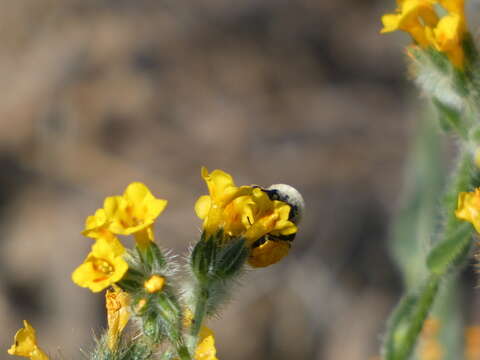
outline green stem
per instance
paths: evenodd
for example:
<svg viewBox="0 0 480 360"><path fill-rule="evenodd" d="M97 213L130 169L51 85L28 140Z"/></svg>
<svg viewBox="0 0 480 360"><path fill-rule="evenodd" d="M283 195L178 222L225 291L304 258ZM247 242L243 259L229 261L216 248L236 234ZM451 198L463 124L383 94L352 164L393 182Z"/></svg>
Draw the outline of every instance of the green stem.
<svg viewBox="0 0 480 360"><path fill-rule="evenodd" d="M470 224L458 220L455 215L458 193L462 191L469 191L474 179L472 168L472 155L465 149L461 156L454 176L448 187L444 202L445 218L439 240L430 251L427 260L429 274L427 280L418 292L407 293L395 310L390 318L383 348L384 360L407 360L411 354L419 334L437 296L439 285L450 271L458 271L467 259L472 241L472 228Z"/></svg>
<svg viewBox="0 0 480 360"><path fill-rule="evenodd" d="M407 294L394 312L390 321L390 326L384 346L384 360L404 360L408 359L412 352L418 336L431 309L439 288L440 281L440 277L432 275L426 282L419 294Z"/></svg>
<svg viewBox="0 0 480 360"><path fill-rule="evenodd" d="M209 293L208 289L209 287L207 282L202 284L198 284L198 287L195 305L194 315L191 328L190 329L190 333L193 337L197 337L206 314L207 310L207 305L209 297Z"/></svg>
<svg viewBox="0 0 480 360"><path fill-rule="evenodd" d="M181 360L190 360L192 359L186 345L182 344L182 345L177 346L177 353Z"/></svg>

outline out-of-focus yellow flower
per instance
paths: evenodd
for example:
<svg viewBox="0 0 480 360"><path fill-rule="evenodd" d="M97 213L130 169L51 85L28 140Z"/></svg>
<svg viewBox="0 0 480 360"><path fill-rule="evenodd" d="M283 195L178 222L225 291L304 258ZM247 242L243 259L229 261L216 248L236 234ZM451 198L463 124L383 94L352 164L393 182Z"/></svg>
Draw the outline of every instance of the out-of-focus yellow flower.
<svg viewBox="0 0 480 360"><path fill-rule="evenodd" d="M402 1L397 1L399 6L395 14L387 14L382 17L382 22L384 26L380 33L386 33L401 30L409 33L418 44L425 47L429 45L425 31L425 25L432 27L438 22L438 18L433 7L436 1L432 0L404 0Z"/></svg>
<svg viewBox="0 0 480 360"><path fill-rule="evenodd" d="M419 352L419 359L422 360L442 360L443 358L443 350L441 344L437 341L439 340L425 340L421 345Z"/></svg>
<svg viewBox="0 0 480 360"><path fill-rule="evenodd" d="M477 326L470 326L466 328L465 335L465 360L476 360L480 359L480 326L476 325Z"/></svg>
<svg viewBox="0 0 480 360"><path fill-rule="evenodd" d="M462 14L464 11L464 0L438 0L438 1L442 7L450 13L455 13Z"/></svg>
<svg viewBox="0 0 480 360"><path fill-rule="evenodd" d="M47 360L50 358L37 346L36 332L34 328L24 319L24 327L16 332L14 339L14 343L8 351L8 354L13 355L21 356L30 358L32 360Z"/></svg>
<svg viewBox="0 0 480 360"><path fill-rule="evenodd" d="M441 325L440 321L436 318L430 316L425 322L421 335L421 342L419 348L419 360L443 360L443 349L438 339L438 335Z"/></svg>
<svg viewBox="0 0 480 360"><path fill-rule="evenodd" d="M472 223L477 231L480 232L480 188L476 188L473 192L461 192L458 196L458 205L455 214L457 218L467 221Z"/></svg>
<svg viewBox="0 0 480 360"><path fill-rule="evenodd" d="M139 182L130 183L122 196L112 196L105 199L103 208L96 211L94 215L87 217L86 226L83 234L87 236L95 238L103 234L107 231L119 235L129 235L134 234L137 241L140 245L145 245L154 240L153 229L153 225L156 219L163 211L167 205L167 201L162 199L156 198L150 191L147 186Z"/></svg>
<svg viewBox="0 0 480 360"><path fill-rule="evenodd" d="M265 267L274 264L278 262L287 255L290 249L290 243L287 241L282 241L266 240L265 242L257 247L252 248L248 262L252 267Z"/></svg>
<svg viewBox="0 0 480 360"><path fill-rule="evenodd" d="M98 292L104 289L120 280L128 269L128 265L123 258L125 249L116 237L111 236L107 237L101 237L97 239L86 259L72 274L72 279L74 283L82 287L87 287L94 292Z"/></svg>
<svg viewBox="0 0 480 360"><path fill-rule="evenodd" d="M206 327L207 326L202 326L199 335L199 341L197 345L194 357L194 360L218 360L216 356L216 352L214 335L213 331Z"/></svg>
<svg viewBox="0 0 480 360"><path fill-rule="evenodd" d="M119 336L127 324L131 316L130 307L130 298L129 294L118 287L114 285L112 290L107 290L106 295L106 303L108 327L108 331L107 335L109 348L112 349L116 346Z"/></svg>
<svg viewBox="0 0 480 360"><path fill-rule="evenodd" d="M451 13L441 18L437 25L433 30L427 28L427 36L431 44L440 52L445 53L452 63L452 64L458 68L462 68L464 61L464 53L462 45L464 35L466 31L465 26L465 20L462 14L458 13Z"/></svg>
<svg viewBox="0 0 480 360"><path fill-rule="evenodd" d="M162 276L156 275L152 275L149 279L145 281L144 287L147 292L150 293L155 293L162 290L165 284L165 278Z"/></svg>
<svg viewBox="0 0 480 360"><path fill-rule="evenodd" d="M236 197L250 193L253 187L247 186L237 187L235 184L231 175L221 170L215 170L209 174L205 167L202 167L201 174L207 185L209 191L209 195L200 196L195 205L195 211L198 217L204 221L203 227L207 234L212 235L224 227L225 218L224 217L224 208Z"/></svg>
<svg viewBox="0 0 480 360"><path fill-rule="evenodd" d="M399 0L397 9L395 14L387 14L382 17L383 28L380 33L386 33L399 30L407 32L411 35L415 42L424 48L433 47L438 51L444 53L456 68L463 68L464 64L464 52L462 43L466 32L466 25L463 0ZM440 19L435 12L435 6L438 2L448 13Z"/></svg>

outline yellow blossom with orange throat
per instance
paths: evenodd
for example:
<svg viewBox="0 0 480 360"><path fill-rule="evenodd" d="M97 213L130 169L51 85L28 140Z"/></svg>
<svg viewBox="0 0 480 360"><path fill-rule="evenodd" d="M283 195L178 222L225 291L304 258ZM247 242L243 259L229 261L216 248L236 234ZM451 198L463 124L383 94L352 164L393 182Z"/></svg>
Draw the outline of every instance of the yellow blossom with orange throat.
<svg viewBox="0 0 480 360"><path fill-rule="evenodd" d="M119 337L129 320L131 315L130 306L130 295L114 284L113 289L108 289L105 295L106 299L107 318L108 326L107 338L108 340L108 345L110 349L114 349L117 343Z"/></svg>
<svg viewBox="0 0 480 360"><path fill-rule="evenodd" d="M464 57L463 42L466 32L466 25L463 0L397 0L398 8L394 14L387 14L382 17L383 28L380 33L386 33L399 30L408 32L416 43L423 48L431 47L445 54L454 66L461 69L464 67ZM447 13L442 17L438 17L435 7L441 5Z"/></svg>
<svg viewBox="0 0 480 360"><path fill-rule="evenodd" d="M473 192L461 192L458 196L458 202L457 209L455 213L456 217L462 220L472 223L476 230L480 233L480 188L476 188Z"/></svg>
<svg viewBox="0 0 480 360"><path fill-rule="evenodd" d="M122 279L128 268L128 263L122 258L126 250L117 238L112 235L98 238L92 248L92 250L84 261L72 274L72 279L74 283L82 287L86 287L94 292L98 292L104 289Z"/></svg>
<svg viewBox="0 0 480 360"><path fill-rule="evenodd" d="M36 333L35 329L27 322L29 321L23 320L24 326L25 327L17 331L14 338L14 343L8 351L8 354L30 358L32 360L49 360L49 357L39 348L37 344Z"/></svg>
<svg viewBox="0 0 480 360"><path fill-rule="evenodd" d="M277 200L271 200L267 194L258 187L247 186L235 187L232 176L220 170L215 170L210 175L206 169L202 167L202 173L211 194L200 197L195 204L195 210L198 217L204 220L204 230L209 234L213 234L221 228L226 235L233 237L244 237L249 246L266 234L279 235L290 235L296 233L297 229L296 225L288 219L291 208L288 204Z"/></svg>
<svg viewBox="0 0 480 360"><path fill-rule="evenodd" d="M156 219L164 210L167 205L167 200L156 198L151 192L145 184L138 182L134 182L128 185L123 195L119 196L110 196L105 199L103 208L96 211L94 215L88 217L86 223L86 227L83 233L87 236L94 238L106 231L119 235L134 235L138 243L144 245L154 240L153 229L153 225Z"/></svg>

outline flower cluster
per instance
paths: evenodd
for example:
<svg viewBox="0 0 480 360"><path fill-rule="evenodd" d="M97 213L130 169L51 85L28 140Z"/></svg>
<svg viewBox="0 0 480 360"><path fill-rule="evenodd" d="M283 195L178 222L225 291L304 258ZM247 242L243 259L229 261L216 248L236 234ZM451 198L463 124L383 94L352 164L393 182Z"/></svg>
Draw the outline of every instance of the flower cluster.
<svg viewBox="0 0 480 360"><path fill-rule="evenodd" d="M175 273L179 267L173 259L164 254L154 241L154 223L167 206L167 201L155 197L144 184L137 182L129 184L123 195L106 197L102 207L87 217L82 234L94 240L90 252L82 264L71 273L73 282L96 293L107 289L105 293L108 328L91 358L96 360L111 359L127 359L146 360L152 359L164 343L168 344L162 358L172 360L217 360L214 333L204 325L205 318L214 314L220 306L223 299L231 297L229 293L247 262L254 267L263 267L276 263L288 253L297 231L297 226L303 207L303 200L298 192L287 185L276 185L266 189L256 186L236 186L231 176L219 169L210 173L203 167L202 176L209 190L209 195L201 196L195 204L195 211L204 222L202 235L189 256L190 271L182 282L178 283ZM49 360L36 344L35 330L25 321L25 328L18 332L9 354L29 357L33 360ZM135 248L126 249L118 237L132 235L135 240ZM123 332L128 323L136 329L136 335L129 340Z"/></svg>
<svg viewBox="0 0 480 360"><path fill-rule="evenodd" d="M464 9L464 0L397 0L398 8L394 14L387 14L382 17L383 27L380 33L386 33L398 30L408 32L416 43L423 48L432 48L446 55L454 66L460 69L464 68L464 57L463 42L466 32L466 25ZM440 18L436 9L439 5L446 11L446 15Z"/></svg>
<svg viewBox="0 0 480 360"><path fill-rule="evenodd" d="M105 199L103 208L97 210L95 214L87 217L83 234L96 240L92 250L83 263L72 273L72 279L77 285L90 288L93 292L98 292L119 281L124 275L129 267L124 259L125 249L115 235L134 235L138 245L144 247L154 239L153 230L153 225L156 219L163 211L167 204L166 200L155 198L144 184L135 181L129 185L122 196L110 196Z"/></svg>

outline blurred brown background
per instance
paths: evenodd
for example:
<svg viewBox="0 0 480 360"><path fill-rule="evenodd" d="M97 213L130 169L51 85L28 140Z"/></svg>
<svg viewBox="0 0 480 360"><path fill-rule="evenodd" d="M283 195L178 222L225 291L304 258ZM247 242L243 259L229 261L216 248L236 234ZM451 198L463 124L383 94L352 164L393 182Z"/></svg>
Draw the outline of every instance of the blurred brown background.
<svg viewBox="0 0 480 360"><path fill-rule="evenodd" d="M99 333L104 324L103 296L75 286L70 280L71 271L83 260L92 241L80 235L85 217L101 205L104 196L121 193L129 181L145 181L156 195L171 201L155 228L160 244L182 255L199 237L200 221L194 216L193 203L206 189L200 177L200 167L220 168L232 173L238 184L290 183L304 194L308 211L289 258L270 268L250 272L221 319L209 323L216 333L220 359L294 359L361 360L376 355L384 321L400 290L400 279L387 253L388 225L401 192L402 168L412 119L402 46L409 42L405 35L379 36L381 14L396 7L394 1L356 0L190 0L35 0L3 1L0 16L0 201L0 358L8 357L5 352L23 319L29 319L37 330L43 348L66 359L81 358L79 350L92 347L92 333Z"/></svg>

